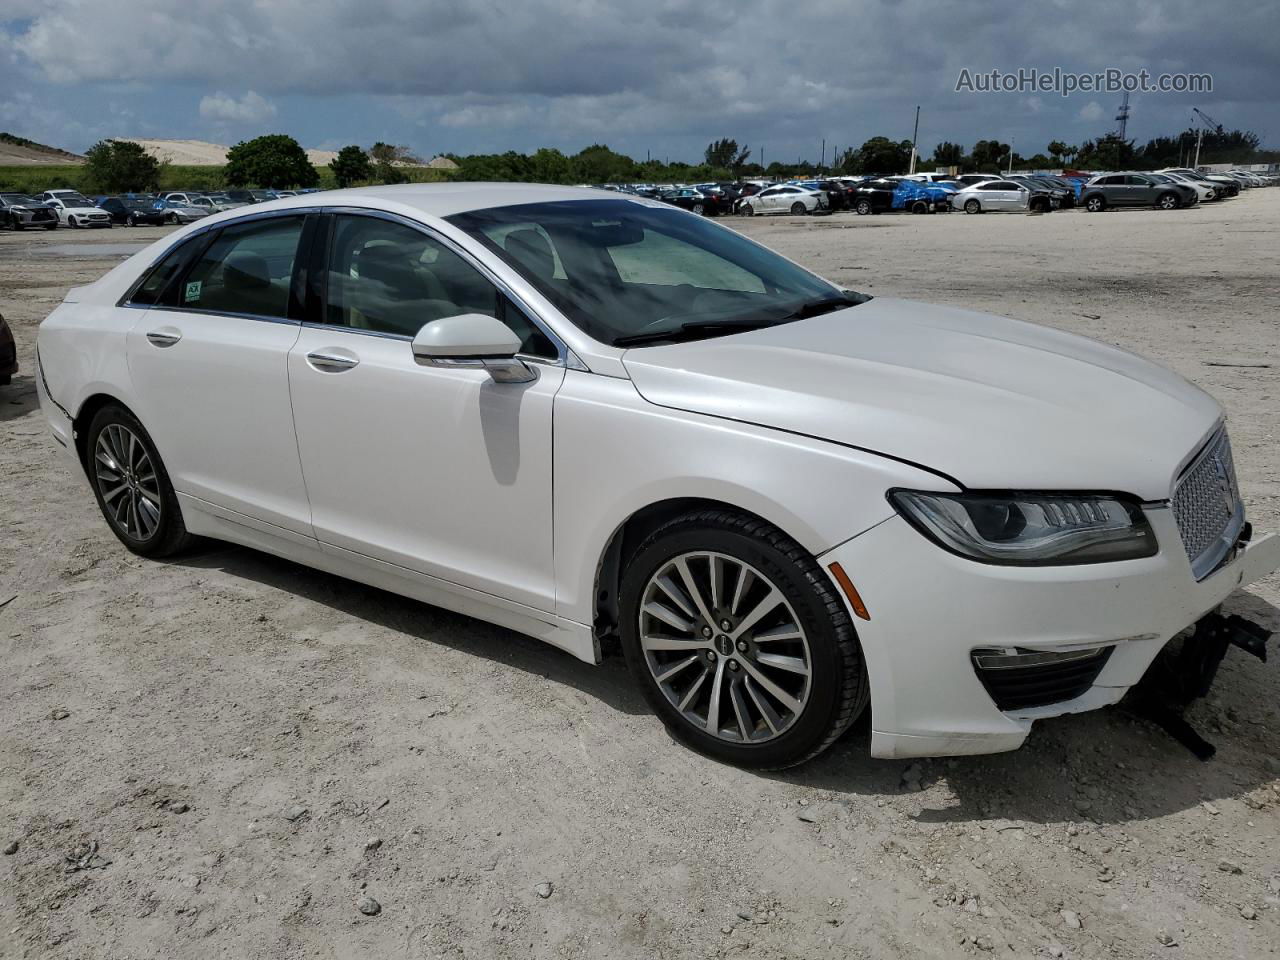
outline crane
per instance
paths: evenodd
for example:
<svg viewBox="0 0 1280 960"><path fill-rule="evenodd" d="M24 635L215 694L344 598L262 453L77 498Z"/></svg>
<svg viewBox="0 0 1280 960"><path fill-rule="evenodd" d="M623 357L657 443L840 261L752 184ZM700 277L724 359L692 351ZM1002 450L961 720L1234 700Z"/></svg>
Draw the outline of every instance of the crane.
<svg viewBox="0 0 1280 960"><path fill-rule="evenodd" d="M1198 117L1202 124L1197 133L1195 160L1192 167L1198 167L1199 163L1201 145L1203 140L1204 130L1208 128L1218 135L1222 135L1224 131L1223 125L1214 120L1197 107L1192 106L1192 111Z"/></svg>

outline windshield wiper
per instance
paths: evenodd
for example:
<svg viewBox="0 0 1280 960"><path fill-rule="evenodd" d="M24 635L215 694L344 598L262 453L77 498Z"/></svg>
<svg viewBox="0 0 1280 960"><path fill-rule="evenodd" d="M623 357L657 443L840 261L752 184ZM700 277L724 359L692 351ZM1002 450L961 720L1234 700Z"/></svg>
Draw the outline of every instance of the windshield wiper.
<svg viewBox="0 0 1280 960"><path fill-rule="evenodd" d="M851 291L846 291L837 295L827 296L812 299L805 302L793 312L781 318L780 322L805 319L847 307L859 305L870 299L867 295L855 293Z"/></svg>
<svg viewBox="0 0 1280 960"><path fill-rule="evenodd" d="M774 320L756 320L687 321L676 328L624 336L613 340L613 346L629 346L653 342L668 341L676 341L693 338L701 334L730 333L758 329L774 325Z"/></svg>

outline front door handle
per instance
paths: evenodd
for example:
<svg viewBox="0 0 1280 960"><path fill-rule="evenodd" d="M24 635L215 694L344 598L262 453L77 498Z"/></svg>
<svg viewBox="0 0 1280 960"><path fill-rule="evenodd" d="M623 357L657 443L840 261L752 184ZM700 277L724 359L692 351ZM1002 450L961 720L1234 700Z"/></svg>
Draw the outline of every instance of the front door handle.
<svg viewBox="0 0 1280 960"><path fill-rule="evenodd" d="M181 332L175 328L171 327L162 327L162 328L149 332L145 335L149 342L158 347L166 347L171 346L179 342L182 336Z"/></svg>
<svg viewBox="0 0 1280 960"><path fill-rule="evenodd" d="M323 372L342 372L353 368L359 364L358 358L331 352L317 351L307 354L307 359L312 367Z"/></svg>

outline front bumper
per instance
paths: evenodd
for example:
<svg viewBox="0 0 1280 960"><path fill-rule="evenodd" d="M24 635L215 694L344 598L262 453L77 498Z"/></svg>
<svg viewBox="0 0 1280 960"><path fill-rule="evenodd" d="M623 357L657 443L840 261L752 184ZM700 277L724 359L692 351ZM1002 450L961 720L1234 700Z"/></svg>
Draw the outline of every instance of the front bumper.
<svg viewBox="0 0 1280 960"><path fill-rule="evenodd" d="M880 758L994 753L1020 747L1036 719L1090 710L1117 702L1142 676L1167 641L1217 607L1230 593L1280 568L1280 537L1261 535L1204 581L1195 582L1170 508L1148 509L1148 518L1162 549L1153 557L1116 563L1057 567L1014 567L978 563L943 551L899 517L891 518L818 558L825 569L837 561L853 581L870 615L870 621L854 617L869 674L873 715L872 755ZM1051 651L1083 650L1105 646L1115 647L1091 687L1073 699L1023 710L1001 711L979 679L970 659L974 649L1004 647Z"/></svg>

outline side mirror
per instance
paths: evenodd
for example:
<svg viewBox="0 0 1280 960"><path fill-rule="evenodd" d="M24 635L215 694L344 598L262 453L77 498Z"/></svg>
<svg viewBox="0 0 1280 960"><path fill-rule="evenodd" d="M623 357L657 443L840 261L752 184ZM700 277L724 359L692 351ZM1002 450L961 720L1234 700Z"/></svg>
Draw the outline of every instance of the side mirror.
<svg viewBox="0 0 1280 960"><path fill-rule="evenodd" d="M411 348L416 361L424 365L484 368L496 382L510 383L528 382L536 378L534 370L516 357L522 342L506 325L492 316L470 313L435 320L424 325L412 341Z"/></svg>

